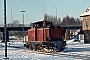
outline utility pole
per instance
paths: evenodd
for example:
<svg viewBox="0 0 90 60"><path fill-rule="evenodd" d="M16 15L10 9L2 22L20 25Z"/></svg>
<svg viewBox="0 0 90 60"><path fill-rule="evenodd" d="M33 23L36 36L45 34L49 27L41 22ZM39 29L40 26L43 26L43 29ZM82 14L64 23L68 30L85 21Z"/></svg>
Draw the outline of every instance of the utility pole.
<svg viewBox="0 0 90 60"><path fill-rule="evenodd" d="M54 7L56 10L56 19L55 24L57 24L57 9L58 8Z"/></svg>
<svg viewBox="0 0 90 60"><path fill-rule="evenodd" d="M10 6L11 10L11 14L12 26L13 28L13 19L12 12L12 8Z"/></svg>
<svg viewBox="0 0 90 60"><path fill-rule="evenodd" d="M7 34L6 36L7 31L7 27L6 24L7 26L6 21L6 0L4 0L4 30L5 42L5 56L6 57L2 58L6 60L10 58L7 58Z"/></svg>
<svg viewBox="0 0 90 60"><path fill-rule="evenodd" d="M56 21L57 19L57 9L58 8L54 7L56 10Z"/></svg>
<svg viewBox="0 0 90 60"><path fill-rule="evenodd" d="M20 11L23 13L22 15L23 19L23 44L24 42L24 36L25 34L24 29L24 12L27 12L23 10L24 11ZM25 42L26 42L26 41L25 40Z"/></svg>

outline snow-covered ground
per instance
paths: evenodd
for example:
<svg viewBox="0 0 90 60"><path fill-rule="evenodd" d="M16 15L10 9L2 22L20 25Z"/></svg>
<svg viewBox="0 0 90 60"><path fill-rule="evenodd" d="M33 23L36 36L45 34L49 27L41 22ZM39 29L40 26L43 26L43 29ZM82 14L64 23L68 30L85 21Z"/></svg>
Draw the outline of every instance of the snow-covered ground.
<svg viewBox="0 0 90 60"><path fill-rule="evenodd" d="M64 51L56 53L56 54L45 53L39 52L40 53L32 51L31 51L24 47L23 46L23 42L17 42L19 41L13 42L11 42L9 46L9 44L7 44L8 46L7 50L8 49L7 53L8 51L8 56L9 60L89 60L90 58L90 52L89 54L90 50L90 44L85 44L77 42L73 42L73 40L69 40L68 42L67 40L67 47ZM4 56L4 52L5 54L4 50L5 48L4 47L4 43L0 43L0 60L3 60Z"/></svg>

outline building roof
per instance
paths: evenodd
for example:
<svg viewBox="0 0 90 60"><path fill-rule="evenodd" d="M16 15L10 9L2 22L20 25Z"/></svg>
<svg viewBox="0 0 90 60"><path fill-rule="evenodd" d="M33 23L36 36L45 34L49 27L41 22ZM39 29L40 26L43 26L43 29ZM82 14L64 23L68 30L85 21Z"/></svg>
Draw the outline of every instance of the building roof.
<svg viewBox="0 0 90 60"><path fill-rule="evenodd" d="M89 16L90 14L90 7L89 7L79 16L81 17L85 16Z"/></svg>

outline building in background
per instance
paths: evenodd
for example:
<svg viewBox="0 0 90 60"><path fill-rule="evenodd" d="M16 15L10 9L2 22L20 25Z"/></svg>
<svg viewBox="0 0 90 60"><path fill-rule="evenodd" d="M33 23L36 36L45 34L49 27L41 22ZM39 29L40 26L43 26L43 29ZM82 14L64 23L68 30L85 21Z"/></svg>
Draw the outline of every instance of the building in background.
<svg viewBox="0 0 90 60"><path fill-rule="evenodd" d="M80 16L80 17L82 21L82 29L84 32L84 43L90 43L90 7L88 7L85 12L83 12Z"/></svg>

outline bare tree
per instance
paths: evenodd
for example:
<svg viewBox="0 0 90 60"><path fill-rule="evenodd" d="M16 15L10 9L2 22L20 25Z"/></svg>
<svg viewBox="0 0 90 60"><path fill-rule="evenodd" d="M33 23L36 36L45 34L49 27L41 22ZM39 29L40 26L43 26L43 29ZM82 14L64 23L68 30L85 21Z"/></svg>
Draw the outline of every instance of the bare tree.
<svg viewBox="0 0 90 60"><path fill-rule="evenodd" d="M63 18L62 24L69 25L78 25L76 24L80 25L81 23L79 18L69 17L71 16L65 15L67 16Z"/></svg>
<svg viewBox="0 0 90 60"><path fill-rule="evenodd" d="M45 20L49 20L49 21L53 22L53 25L62 25L60 24L65 25L76 25L76 24L80 25L81 23L80 19L78 18L71 17L67 15L64 17L63 18L62 22L60 17L57 18L59 19L56 19L56 16L52 16L47 14L44 14L44 18Z"/></svg>
<svg viewBox="0 0 90 60"><path fill-rule="evenodd" d="M52 24L55 25L62 23L61 22L60 16L57 20L56 16L52 16L50 15L44 14L44 20L48 20L54 23Z"/></svg>
<svg viewBox="0 0 90 60"><path fill-rule="evenodd" d="M14 21L13 22L13 26L15 27L19 27L19 22L20 21L16 20Z"/></svg>

